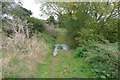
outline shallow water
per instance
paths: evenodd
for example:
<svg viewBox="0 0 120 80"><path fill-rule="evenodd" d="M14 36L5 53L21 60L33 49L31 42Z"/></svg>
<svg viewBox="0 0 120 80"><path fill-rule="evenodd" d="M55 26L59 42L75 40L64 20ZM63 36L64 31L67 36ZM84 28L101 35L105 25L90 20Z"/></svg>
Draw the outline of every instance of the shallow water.
<svg viewBox="0 0 120 80"><path fill-rule="evenodd" d="M69 50L69 49L68 45L64 44L55 44L54 53L53 51L53 56L56 56L57 54L58 49L59 51L58 47L62 46L61 47L63 48L59 50Z"/></svg>

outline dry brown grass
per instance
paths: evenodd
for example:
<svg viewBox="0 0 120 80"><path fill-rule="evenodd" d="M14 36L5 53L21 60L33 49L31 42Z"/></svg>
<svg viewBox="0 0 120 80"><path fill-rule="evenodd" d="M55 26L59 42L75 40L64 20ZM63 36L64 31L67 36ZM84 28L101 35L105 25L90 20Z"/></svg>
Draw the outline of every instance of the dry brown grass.
<svg viewBox="0 0 120 80"><path fill-rule="evenodd" d="M37 77L41 74L39 73L38 73L37 69L37 65L41 65L44 64L44 60L46 56L49 52L49 49L47 45L42 41L37 39L36 37L28 38L25 37L24 34L16 34L16 36L11 37L13 38L5 37L4 38L2 44L3 45L2 50L3 55L2 60L3 77L6 77L4 76L10 74L17 75L19 77L24 78Z"/></svg>
<svg viewBox="0 0 120 80"><path fill-rule="evenodd" d="M12 31L13 32L11 36L10 34L10 37L7 37L7 36L3 34L2 36L2 40L0 40L0 42L2 45L0 52L2 52L2 58L0 58L0 61L2 61L2 65L3 75L2 77L11 76L22 78L35 78L39 77L40 74L38 70L37 71L37 67L38 65L42 65L44 64L44 60L46 56L49 52L50 51L48 47L43 41L39 39L34 36L30 38L29 39L29 35L30 29L29 31L29 26L31 26L32 25L26 22L28 21L24 21L18 18L19 19L7 20L5 21L7 22L2 24L4 25L3 27Z"/></svg>

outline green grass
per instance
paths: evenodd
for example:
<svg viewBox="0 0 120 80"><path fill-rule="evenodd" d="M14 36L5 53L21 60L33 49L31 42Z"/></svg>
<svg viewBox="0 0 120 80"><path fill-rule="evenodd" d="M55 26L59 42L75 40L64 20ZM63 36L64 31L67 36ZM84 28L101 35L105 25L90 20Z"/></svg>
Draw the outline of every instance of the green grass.
<svg viewBox="0 0 120 80"><path fill-rule="evenodd" d="M15 74L10 73L5 75L6 77L4 78L15 78L19 77ZM11 80L13 79L9 79L7 80Z"/></svg>
<svg viewBox="0 0 120 80"><path fill-rule="evenodd" d="M57 34L56 39L57 37L56 42L57 43L61 43L59 44L67 43L67 37L66 39L67 30L63 28L64 29L56 29Z"/></svg>
<svg viewBox="0 0 120 80"><path fill-rule="evenodd" d="M56 38L56 41L55 42L60 44L65 43L67 43L66 37L67 31L65 28L50 28L50 26L47 26L45 29L45 33L48 35L50 35Z"/></svg>
<svg viewBox="0 0 120 80"><path fill-rule="evenodd" d="M48 56L47 56L45 61L46 63L44 65L40 66L38 66L38 68L40 75L39 77L42 78L91 78L93 77L89 67L88 65L84 63L83 59L75 58L73 56L69 55L71 53L65 52L67 53L60 51L59 51L57 56L53 57L52 54L48 54Z"/></svg>
<svg viewBox="0 0 120 80"><path fill-rule="evenodd" d="M51 61L51 57L53 56L49 55L48 55L45 60L45 64L43 65L38 65L37 68L39 72L39 77L42 78L49 78L49 73Z"/></svg>
<svg viewBox="0 0 120 80"><path fill-rule="evenodd" d="M72 52L71 50L67 51L58 51L57 57L56 55L55 58L52 54L53 52L53 48L54 50L53 44L51 45L50 43L48 44L51 50L50 54L49 52L45 59L45 64L43 65L38 65L37 68L39 72L39 77L42 78L90 78L94 77L91 72L89 66L85 63L83 59L79 58L74 58L71 53ZM56 35L56 39L54 44L57 43L62 43L60 44L67 43L66 38L66 34L67 30L65 29L60 29L58 28L53 30L57 33L55 33L52 31L47 31L50 32L51 35Z"/></svg>

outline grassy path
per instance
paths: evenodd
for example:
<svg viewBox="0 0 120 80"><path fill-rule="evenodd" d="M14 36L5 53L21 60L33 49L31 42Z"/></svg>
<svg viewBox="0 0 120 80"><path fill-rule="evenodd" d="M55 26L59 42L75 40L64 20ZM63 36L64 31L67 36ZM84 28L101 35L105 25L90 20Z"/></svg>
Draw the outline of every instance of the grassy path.
<svg viewBox="0 0 120 80"><path fill-rule="evenodd" d="M46 60L46 64L41 67L40 69L43 69L39 71L41 72L39 73L42 73L40 77L45 78L91 78L93 77L91 72L90 71L89 66L87 64L86 65L82 59L72 57L71 52L72 51L59 51L57 56L53 57L52 54L49 54Z"/></svg>
<svg viewBox="0 0 120 80"><path fill-rule="evenodd" d="M54 57L52 54L48 54L47 58L46 56L45 64L41 66L38 66L39 71L40 75L39 77L42 78L91 78L93 77L88 65L84 63L84 60L79 58L74 58L71 53L72 51L73 50L63 51L61 50L60 52L59 50L57 56ZM57 35L58 35L56 39L56 43L65 43L65 30L62 30L58 29L57 31Z"/></svg>

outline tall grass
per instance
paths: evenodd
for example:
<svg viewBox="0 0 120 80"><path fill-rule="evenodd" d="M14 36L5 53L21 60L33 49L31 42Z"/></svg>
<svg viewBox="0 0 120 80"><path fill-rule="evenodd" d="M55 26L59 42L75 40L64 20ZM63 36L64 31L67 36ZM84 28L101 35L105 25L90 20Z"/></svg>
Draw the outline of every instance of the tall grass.
<svg viewBox="0 0 120 80"><path fill-rule="evenodd" d="M44 64L44 60L46 56L49 52L50 51L48 47L45 43L46 42L44 42L36 37L37 36L33 36L30 38L28 38L29 32L28 34L29 30L28 27L25 26L20 23L21 24L20 26L18 22L18 25L14 26L13 28L14 28L13 32L14 34L9 37L5 35L2 35L2 39L4 40L0 41L2 43L1 52L2 50L2 55L3 55L1 59L2 59L2 63L3 77L2 75L3 79L5 77L12 78L16 77L23 78L37 78L40 74L38 70L37 72L37 66L40 65L40 66ZM22 30L26 30L27 31L22 31ZM14 25L13 22L12 25ZM17 29L19 30L14 30ZM15 31L17 32L14 32Z"/></svg>
<svg viewBox="0 0 120 80"><path fill-rule="evenodd" d="M37 71L36 67L37 65L41 65L44 64L44 59L49 51L49 49L47 45L40 40L38 40L38 39L34 37L30 39L24 38L22 37L21 39L21 36L17 36L17 39L16 37L10 38L4 38L2 51L4 56L3 55L2 61L3 75L6 76L6 74L11 74L18 75L20 77L37 77ZM22 71L21 69L22 67Z"/></svg>
<svg viewBox="0 0 120 80"><path fill-rule="evenodd" d="M2 79L2 65L1 67L2 63L2 59L1 61L2 54L1 50L2 48L2 44L1 46L2 42L1 44L2 40L2 29L0 27L0 79Z"/></svg>

